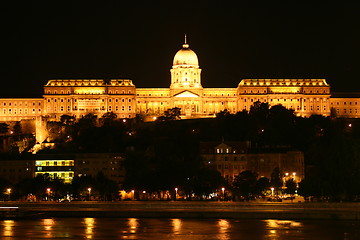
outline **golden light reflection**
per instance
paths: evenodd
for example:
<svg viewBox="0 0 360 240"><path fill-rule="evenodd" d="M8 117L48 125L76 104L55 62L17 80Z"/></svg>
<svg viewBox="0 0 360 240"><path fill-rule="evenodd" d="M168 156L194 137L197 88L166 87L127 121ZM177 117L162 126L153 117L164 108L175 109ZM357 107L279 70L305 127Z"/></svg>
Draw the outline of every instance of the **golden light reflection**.
<svg viewBox="0 0 360 240"><path fill-rule="evenodd" d="M178 234L181 232L182 226L182 220L180 219L172 219L172 221L173 233Z"/></svg>
<svg viewBox="0 0 360 240"><path fill-rule="evenodd" d="M230 228L230 224L228 220L223 219L219 219L221 220L218 220L218 232L219 232L217 240L218 239L222 240L226 240L230 239L230 237L228 233Z"/></svg>
<svg viewBox="0 0 360 240"><path fill-rule="evenodd" d="M138 219L134 218L129 218L128 223L128 227L129 225L130 231L128 232L132 233L136 233L139 223L138 224Z"/></svg>
<svg viewBox="0 0 360 240"><path fill-rule="evenodd" d="M46 238L52 238L54 237L53 232L53 227L55 224L55 223L54 219L42 219L42 224L44 228L46 234Z"/></svg>
<svg viewBox="0 0 360 240"><path fill-rule="evenodd" d="M302 223L294 221L288 220L282 220L268 219L270 220L265 220L265 222L267 225L268 232L268 236L272 239L272 238L276 238L280 236L281 232L281 230L285 230L294 229L302 227Z"/></svg>
<svg viewBox="0 0 360 240"><path fill-rule="evenodd" d="M87 239L92 239L94 234L94 230L95 220L94 218L85 218L83 222L84 223L86 228L85 235Z"/></svg>
<svg viewBox="0 0 360 240"><path fill-rule="evenodd" d="M15 221L13 220L4 220L3 223L4 227L3 234L4 236L9 237L13 236L14 232L12 231L15 229L13 229L15 225Z"/></svg>

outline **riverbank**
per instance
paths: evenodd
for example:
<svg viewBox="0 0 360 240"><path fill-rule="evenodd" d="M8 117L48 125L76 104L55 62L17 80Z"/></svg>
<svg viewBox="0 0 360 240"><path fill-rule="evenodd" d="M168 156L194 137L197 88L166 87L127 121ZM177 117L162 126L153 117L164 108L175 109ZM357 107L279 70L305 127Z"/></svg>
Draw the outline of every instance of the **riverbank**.
<svg viewBox="0 0 360 240"><path fill-rule="evenodd" d="M300 220L351 220L360 221L360 203L309 203L305 202L299 203L247 202L217 202L195 201L133 201L111 202L98 202L89 201L85 202L66 202L62 203L54 202L1 202L0 218L40 218L63 217L94 217L98 218L105 217L132 218L213 218L236 219L277 219Z"/></svg>

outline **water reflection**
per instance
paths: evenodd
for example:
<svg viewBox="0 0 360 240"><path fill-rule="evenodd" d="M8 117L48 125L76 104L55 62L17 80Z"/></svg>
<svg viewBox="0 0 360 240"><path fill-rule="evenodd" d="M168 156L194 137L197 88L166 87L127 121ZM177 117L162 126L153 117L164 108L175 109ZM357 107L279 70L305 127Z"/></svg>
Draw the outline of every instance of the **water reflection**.
<svg viewBox="0 0 360 240"><path fill-rule="evenodd" d="M3 223L4 228L3 231L3 236L10 237L12 237L14 233L13 230L15 225L15 221L13 220L4 220Z"/></svg>
<svg viewBox="0 0 360 240"><path fill-rule="evenodd" d="M134 218L130 218L128 221L128 225L130 229L130 233L136 233L138 225L138 219Z"/></svg>
<svg viewBox="0 0 360 240"><path fill-rule="evenodd" d="M272 239L278 239L279 237L288 236L288 235L292 236L297 235L297 234L302 227L302 223L294 221L288 220L281 220L267 219L269 220L264 220L267 225L267 229L268 231L267 236L271 238Z"/></svg>
<svg viewBox="0 0 360 240"><path fill-rule="evenodd" d="M182 220L180 219L172 219L172 223L173 233L176 234L181 234L182 224Z"/></svg>
<svg viewBox="0 0 360 240"><path fill-rule="evenodd" d="M42 219L41 225L42 224L45 231L45 234L46 238L52 238L54 237L53 232L54 232L53 227L55 223L54 219Z"/></svg>
<svg viewBox="0 0 360 240"><path fill-rule="evenodd" d="M222 240L239 239L249 239L253 240L262 239L282 240L289 239L335 240L344 239L360 239L360 226L359 222L349 221L314 221L267 220L223 219L168 219L162 218L158 219L136 218L56 218L52 219L32 219L10 220L0 220L0 239L76 239L112 239L171 240L199 240L218 239Z"/></svg>
<svg viewBox="0 0 360 240"><path fill-rule="evenodd" d="M229 221L224 219L219 219L217 223L218 229L218 235L217 239L223 240L227 240L230 239L229 233L230 225Z"/></svg>
<svg viewBox="0 0 360 240"><path fill-rule="evenodd" d="M125 226L127 225L127 228L122 228L124 229L120 232L122 233L121 238L124 239L137 239L137 232L139 227L139 223L137 218L129 218Z"/></svg>
<svg viewBox="0 0 360 240"><path fill-rule="evenodd" d="M94 218L84 218L83 223L84 224L86 229L85 230L85 237L88 239L92 239L94 234L94 230L95 220Z"/></svg>

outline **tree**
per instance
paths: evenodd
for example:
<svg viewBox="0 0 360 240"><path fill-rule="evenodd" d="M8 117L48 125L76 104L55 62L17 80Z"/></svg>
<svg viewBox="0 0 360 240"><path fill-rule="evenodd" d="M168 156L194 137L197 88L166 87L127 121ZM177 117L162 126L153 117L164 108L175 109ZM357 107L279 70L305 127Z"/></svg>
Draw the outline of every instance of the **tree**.
<svg viewBox="0 0 360 240"><path fill-rule="evenodd" d="M274 187L275 191L278 192L280 191L283 185L282 174L279 168L275 168L271 174L270 186L273 187Z"/></svg>
<svg viewBox="0 0 360 240"><path fill-rule="evenodd" d="M259 178L256 184L256 193L260 195L264 195L264 192L268 191L270 187L270 181L269 179L265 177L260 177L262 178Z"/></svg>
<svg viewBox="0 0 360 240"><path fill-rule="evenodd" d="M294 179L290 178L292 179L288 179L285 183L286 189L285 188L285 193L293 195L293 193L294 195L297 188L297 185Z"/></svg>
<svg viewBox="0 0 360 240"><path fill-rule="evenodd" d="M75 122L75 118L74 116L66 115L61 115L60 118L60 122L64 125L73 125Z"/></svg>
<svg viewBox="0 0 360 240"><path fill-rule="evenodd" d="M156 120L161 121L178 120L182 119L180 118L181 112L181 108L175 107L174 108L168 109L165 111L164 112L164 116L161 116Z"/></svg>
<svg viewBox="0 0 360 240"><path fill-rule="evenodd" d="M78 120L77 125L80 130L80 131L86 129L96 127L97 123L97 115L95 115L91 113L89 113Z"/></svg>
<svg viewBox="0 0 360 240"><path fill-rule="evenodd" d="M237 176L235 177L233 182L232 184L235 190L239 195L243 196L247 199L252 198L250 197L256 193L257 173L248 170L242 172Z"/></svg>
<svg viewBox="0 0 360 240"><path fill-rule="evenodd" d="M22 133L22 129L21 125L19 121L18 121L14 124L13 129L13 131L15 135L21 135Z"/></svg>
<svg viewBox="0 0 360 240"><path fill-rule="evenodd" d="M110 111L112 112L106 112L106 113L102 115L101 120L102 124L104 125L102 126L108 126L112 125L112 124L117 117L117 116L114 112Z"/></svg>
<svg viewBox="0 0 360 240"><path fill-rule="evenodd" d="M0 133L3 134L7 133L9 130L9 125L5 123L0 123Z"/></svg>
<svg viewBox="0 0 360 240"><path fill-rule="evenodd" d="M96 188L97 188L102 200L111 200L115 199L119 189L118 188L117 183L109 179L100 171L96 176L95 179Z"/></svg>

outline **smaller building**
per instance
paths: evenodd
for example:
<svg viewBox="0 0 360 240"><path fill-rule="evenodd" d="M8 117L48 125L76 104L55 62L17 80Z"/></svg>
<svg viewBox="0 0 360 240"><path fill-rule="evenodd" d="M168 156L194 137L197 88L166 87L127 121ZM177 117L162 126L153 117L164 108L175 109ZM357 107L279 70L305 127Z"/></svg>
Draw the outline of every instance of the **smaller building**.
<svg viewBox="0 0 360 240"><path fill-rule="evenodd" d="M125 173L125 169L123 166L123 162L125 158L123 154L115 153L78 153L76 154L39 154L19 155L15 157L7 156L2 156L0 159L0 177L14 184L19 182L24 179L36 177L38 175L43 174L47 174L52 178L57 178L61 179L66 183L71 183L75 176L91 176L95 177L100 171L109 179L114 181L119 184L124 181Z"/></svg>
<svg viewBox="0 0 360 240"><path fill-rule="evenodd" d="M37 159L35 162L35 176L39 175L40 174L48 174L52 178L58 178L64 180L64 183L71 183L74 176L74 160L70 158L56 158L54 159L50 157L49 158L43 159Z"/></svg>
<svg viewBox="0 0 360 240"><path fill-rule="evenodd" d="M119 153L85 153L81 154L76 154L75 159L75 172L76 176L96 176L100 171L109 179L114 181L118 183L123 183L125 176L125 169L123 166L123 162L125 159L124 155Z"/></svg>
<svg viewBox="0 0 360 240"><path fill-rule="evenodd" d="M286 148L270 149L251 148L251 143L247 141L243 142L229 141L222 141L220 142L202 142L200 145L200 152L206 166L210 167L220 172L223 177L227 179L232 180L243 171L249 170L257 173L259 177L271 178L271 174L275 168L279 168L285 180L290 177L294 178L296 182L300 182L304 177L304 155L301 151L297 151Z"/></svg>
<svg viewBox="0 0 360 240"><path fill-rule="evenodd" d="M6 155L8 156L1 156L0 159L0 178L4 179L8 181L12 184L14 184L21 181L25 179L34 177L35 166L34 161L32 158L22 157L16 156L12 156Z"/></svg>

